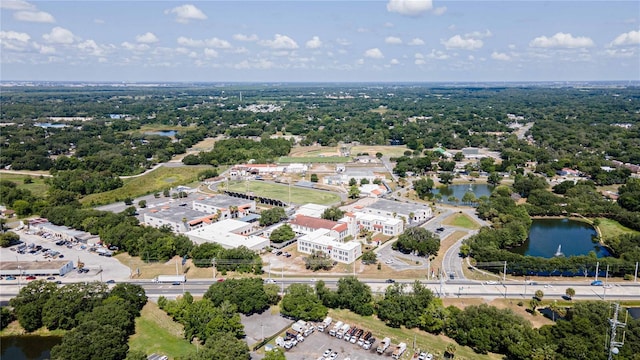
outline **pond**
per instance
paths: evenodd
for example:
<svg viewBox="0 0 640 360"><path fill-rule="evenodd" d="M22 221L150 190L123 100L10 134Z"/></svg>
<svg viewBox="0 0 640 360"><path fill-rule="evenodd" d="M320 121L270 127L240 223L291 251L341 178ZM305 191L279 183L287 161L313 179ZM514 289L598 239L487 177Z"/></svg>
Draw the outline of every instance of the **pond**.
<svg viewBox="0 0 640 360"><path fill-rule="evenodd" d="M594 251L597 257L606 257L611 255L606 248L600 246L592 240L598 236L595 230L591 225L584 222L567 219L533 219L528 238L522 246L511 249L511 251L520 254L547 258L551 258L557 255L559 249L563 256L588 255L590 251Z"/></svg>
<svg viewBox="0 0 640 360"><path fill-rule="evenodd" d="M470 183L468 184L460 184L445 186L441 186L432 190L433 195L441 194L442 198L441 202L448 203L456 203L447 199L452 196L459 200L459 204L466 192L473 192L476 198L483 196L490 196L492 191L494 187L488 184L480 184Z"/></svg>
<svg viewBox="0 0 640 360"><path fill-rule="evenodd" d="M2 344L0 355L0 359L25 360L38 360L49 359L51 349L56 345L61 343L62 337L48 336L24 335L26 336L11 336L1 337L0 341Z"/></svg>
<svg viewBox="0 0 640 360"><path fill-rule="evenodd" d="M143 133L146 135L156 135L170 137L174 137L177 133L177 131L173 130L165 130L161 131L150 131Z"/></svg>

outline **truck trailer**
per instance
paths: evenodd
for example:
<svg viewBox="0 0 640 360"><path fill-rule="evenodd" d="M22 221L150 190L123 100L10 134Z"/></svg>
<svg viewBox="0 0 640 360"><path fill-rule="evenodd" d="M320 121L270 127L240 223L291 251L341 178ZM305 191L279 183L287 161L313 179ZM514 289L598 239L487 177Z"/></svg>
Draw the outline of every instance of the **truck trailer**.
<svg viewBox="0 0 640 360"><path fill-rule="evenodd" d="M318 331L323 332L324 332L324 330L328 328L332 321L332 318L330 317L326 317L321 324L318 325Z"/></svg>
<svg viewBox="0 0 640 360"><path fill-rule="evenodd" d="M186 276L187 275L158 275L157 277L153 279L153 282L158 283L183 283L187 281Z"/></svg>
<svg viewBox="0 0 640 360"><path fill-rule="evenodd" d="M329 332L329 335L334 336L338 335L337 334L338 330L340 330L343 325L343 323L342 321L338 321L334 326Z"/></svg>

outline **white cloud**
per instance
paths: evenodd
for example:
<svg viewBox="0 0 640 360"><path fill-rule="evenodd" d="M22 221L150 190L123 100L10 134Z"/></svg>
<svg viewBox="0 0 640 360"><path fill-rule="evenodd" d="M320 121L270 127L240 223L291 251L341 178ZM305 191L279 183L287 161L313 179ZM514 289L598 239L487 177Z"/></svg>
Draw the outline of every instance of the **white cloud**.
<svg viewBox="0 0 640 360"><path fill-rule="evenodd" d="M464 39L461 35L456 35L446 40L440 42L448 49L456 49L473 50L481 48L483 45L483 41L479 39L465 37Z"/></svg>
<svg viewBox="0 0 640 360"><path fill-rule="evenodd" d="M205 48L203 52L204 52L205 57L212 58L212 57L216 57L218 56L218 52L214 49L209 48Z"/></svg>
<svg viewBox="0 0 640 360"><path fill-rule="evenodd" d="M268 69L273 68L275 64L272 62L265 59L258 59L260 60L250 62L246 60L244 60L239 63L232 65L236 69Z"/></svg>
<svg viewBox="0 0 640 360"><path fill-rule="evenodd" d="M386 7L389 12L393 12L408 16L418 16L427 11L431 10L433 7L432 0L389 0Z"/></svg>
<svg viewBox="0 0 640 360"><path fill-rule="evenodd" d="M469 55L468 58L468 60L472 61L476 59L475 58L473 55Z"/></svg>
<svg viewBox="0 0 640 360"><path fill-rule="evenodd" d="M365 61L363 61L365 60L361 58L357 60L356 63L358 65L363 65Z"/></svg>
<svg viewBox="0 0 640 360"><path fill-rule="evenodd" d="M496 52L495 51L491 54L491 58L495 60L503 61L507 61L511 60L511 57L508 55L509 54Z"/></svg>
<svg viewBox="0 0 640 360"><path fill-rule="evenodd" d="M13 16L16 20L21 21L29 22L48 23L54 23L55 21L54 17L50 14L46 12L40 11L19 11L15 13L14 12Z"/></svg>
<svg viewBox="0 0 640 360"><path fill-rule="evenodd" d="M258 36L255 34L248 35L242 34L235 34L234 36L233 34L233 39L239 41L245 41L249 42L252 41L256 41L258 40Z"/></svg>
<svg viewBox="0 0 640 360"><path fill-rule="evenodd" d="M136 41L140 43L147 43L147 44L151 43L155 43L159 41L159 40L156 36L156 35L150 32L147 32L147 33L140 35L136 36Z"/></svg>
<svg viewBox="0 0 640 360"><path fill-rule="evenodd" d="M101 24L99 25L105 24L105 21L102 19L95 19L92 21L96 24Z"/></svg>
<svg viewBox="0 0 640 360"><path fill-rule="evenodd" d="M56 49L55 48L51 46L43 45L36 43L34 43L33 46L37 49L40 54L48 55L56 53Z"/></svg>
<svg viewBox="0 0 640 360"><path fill-rule="evenodd" d="M209 39L200 40L196 39L188 38L182 36L177 39L177 42L179 45L191 47L209 47L223 49L227 49L231 48L231 44L228 41L214 37Z"/></svg>
<svg viewBox="0 0 640 360"><path fill-rule="evenodd" d="M149 49L150 48L149 45L145 44L136 44L128 42L124 42L120 45L124 48L128 50L137 51L145 51Z"/></svg>
<svg viewBox="0 0 640 360"><path fill-rule="evenodd" d="M594 46L594 42L590 38L586 37L573 37L572 34L559 32L551 37L541 36L534 39L529 43L529 47L548 48L581 48L590 47Z"/></svg>
<svg viewBox="0 0 640 360"><path fill-rule="evenodd" d="M380 49L376 48L372 48L365 51L364 56L370 58L376 59L380 59L384 58L384 56Z"/></svg>
<svg viewBox="0 0 640 360"><path fill-rule="evenodd" d="M274 49L296 49L300 46L292 39L288 36L279 34L275 34L274 39L272 40L263 40L259 42L260 45Z"/></svg>
<svg viewBox="0 0 640 360"><path fill-rule="evenodd" d="M415 59L414 64L417 65L422 65L426 64L426 61L423 59L425 58L423 54L419 53L415 53L414 56Z"/></svg>
<svg viewBox="0 0 640 360"><path fill-rule="evenodd" d="M439 60L445 60L450 58L450 56L444 52L439 50L432 49L431 53L427 55L427 58Z"/></svg>
<svg viewBox="0 0 640 360"><path fill-rule="evenodd" d="M632 57L636 55L635 49L631 48L619 48L615 49L606 49L605 52L606 55L613 58L627 58Z"/></svg>
<svg viewBox="0 0 640 360"><path fill-rule="evenodd" d="M23 51L27 49L29 42L31 38L27 33L23 33L12 31L0 31L0 48L10 50L19 51Z"/></svg>
<svg viewBox="0 0 640 360"><path fill-rule="evenodd" d="M509 43L508 48L512 50L516 49L516 45L514 44L510 44Z"/></svg>
<svg viewBox="0 0 640 360"><path fill-rule="evenodd" d="M442 15L446 12L447 8L446 6L441 6L443 7L434 8L432 12L434 15L438 16Z"/></svg>
<svg viewBox="0 0 640 360"><path fill-rule="evenodd" d="M418 38L414 38L408 42L408 45L415 46L420 46L425 44L425 43L422 39Z"/></svg>
<svg viewBox="0 0 640 360"><path fill-rule="evenodd" d="M346 46L350 45L352 43L347 39L343 38L339 38L335 40L339 45Z"/></svg>
<svg viewBox="0 0 640 360"><path fill-rule="evenodd" d="M101 57L106 55L106 50L110 47L108 46L103 46L99 45L93 40L86 40L76 45L76 47L80 50L88 53L93 56Z"/></svg>
<svg viewBox="0 0 640 360"><path fill-rule="evenodd" d="M401 63L396 59L395 58L391 60L390 63L392 65L397 65Z"/></svg>
<svg viewBox="0 0 640 360"><path fill-rule="evenodd" d="M402 44L403 42L401 38L392 36L389 36L385 38L385 43L395 45Z"/></svg>
<svg viewBox="0 0 640 360"><path fill-rule="evenodd" d="M490 37L493 35L488 29L483 32L479 31L476 31L463 35L467 38L473 38L480 39Z"/></svg>
<svg viewBox="0 0 640 360"><path fill-rule="evenodd" d="M181 6L175 7L171 9L165 10L165 14L176 14L176 21L180 23L184 23L184 24L188 23L192 20L204 20L208 17L199 9L195 6L191 4L186 4Z"/></svg>
<svg viewBox="0 0 640 360"><path fill-rule="evenodd" d="M306 45L307 48L314 49L320 48L322 46L322 42L318 36L313 36L311 40L307 41L305 45Z"/></svg>
<svg viewBox="0 0 640 360"><path fill-rule="evenodd" d="M420 53L415 53L414 56L414 58L419 59L424 59L424 55Z"/></svg>
<svg viewBox="0 0 640 360"><path fill-rule="evenodd" d="M383 25L383 27L388 28L393 28L394 26L394 24L390 22L385 22Z"/></svg>
<svg viewBox="0 0 640 360"><path fill-rule="evenodd" d="M610 46L614 46L635 45L639 45L640 43L640 31L629 31L629 32L621 34L614 39L610 44Z"/></svg>
<svg viewBox="0 0 640 360"><path fill-rule="evenodd" d="M36 8L35 6L23 0L3 0L0 4L0 8L4 9L13 10L35 10Z"/></svg>
<svg viewBox="0 0 640 360"><path fill-rule="evenodd" d="M72 32L68 30L61 27L54 27L49 34L41 35L45 41L50 43L69 44L74 43L75 37Z"/></svg>

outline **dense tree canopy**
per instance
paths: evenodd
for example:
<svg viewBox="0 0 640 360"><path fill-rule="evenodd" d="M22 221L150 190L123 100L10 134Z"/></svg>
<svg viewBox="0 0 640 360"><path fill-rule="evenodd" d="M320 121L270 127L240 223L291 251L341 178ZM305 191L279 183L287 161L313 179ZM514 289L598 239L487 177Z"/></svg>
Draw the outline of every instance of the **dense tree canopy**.
<svg viewBox="0 0 640 360"><path fill-rule="evenodd" d="M407 229L399 236L397 241L392 245L394 250L398 250L404 253L415 252L420 256L426 256L437 255L440 245L440 239L432 233L421 227L413 227Z"/></svg>

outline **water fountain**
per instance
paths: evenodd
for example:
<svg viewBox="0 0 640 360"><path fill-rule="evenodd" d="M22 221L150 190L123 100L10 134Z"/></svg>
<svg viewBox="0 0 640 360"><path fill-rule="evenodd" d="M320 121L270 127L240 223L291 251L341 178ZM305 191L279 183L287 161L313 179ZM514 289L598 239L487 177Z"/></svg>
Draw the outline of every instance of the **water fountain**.
<svg viewBox="0 0 640 360"><path fill-rule="evenodd" d="M554 257L560 257L564 256L563 252L561 250L561 245L559 245L557 250L554 255Z"/></svg>

